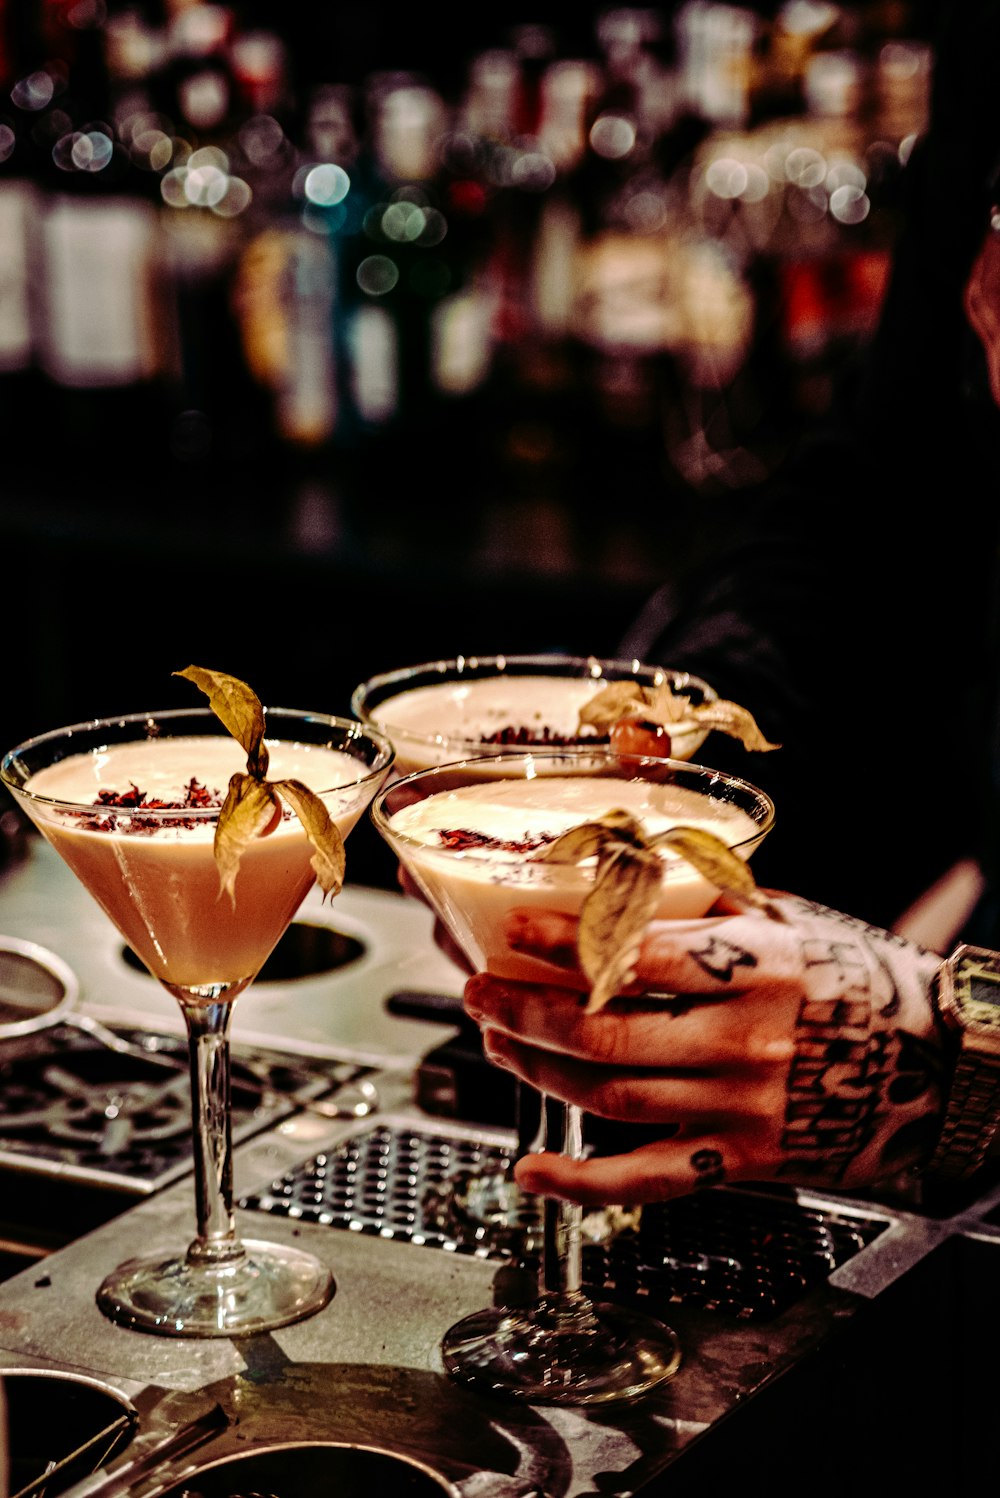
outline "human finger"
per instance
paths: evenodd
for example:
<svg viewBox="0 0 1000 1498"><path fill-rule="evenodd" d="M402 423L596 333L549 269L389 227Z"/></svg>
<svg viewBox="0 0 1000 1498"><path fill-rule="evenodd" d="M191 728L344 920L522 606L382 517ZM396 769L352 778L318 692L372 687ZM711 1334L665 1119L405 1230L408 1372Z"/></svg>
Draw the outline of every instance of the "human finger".
<svg viewBox="0 0 1000 1498"><path fill-rule="evenodd" d="M516 907L509 912L504 921L504 934L510 951L541 960L559 968L568 976L574 974L578 975L581 989L587 986L580 968L577 940L579 925L578 918L558 911L541 908Z"/></svg>
<svg viewBox="0 0 1000 1498"><path fill-rule="evenodd" d="M667 1139L643 1146L627 1154L577 1160L555 1153L526 1154L515 1165L515 1178L525 1192L555 1197L588 1206L615 1205L626 1206L664 1201L702 1187L739 1179L766 1179L768 1167L762 1159L753 1160L737 1148L731 1139L708 1136L695 1139Z"/></svg>
<svg viewBox="0 0 1000 1498"><path fill-rule="evenodd" d="M618 999L598 1013L587 1013L578 996L556 987L518 983L478 973L465 986L465 1007L470 1016L494 1035L530 1042L533 1047L613 1067L671 1067L728 1069L787 1059L793 1052L783 999L796 1003L795 991L774 988L763 1007L759 1000L741 1003L736 992L728 1002L688 995L645 999Z"/></svg>
<svg viewBox="0 0 1000 1498"><path fill-rule="evenodd" d="M653 920L647 926L636 956L629 992L651 991L726 995L736 987L754 986L763 975L792 976L800 970L800 951L791 927L755 909L737 914L718 913L694 920ZM510 915L504 932L513 951L568 967L576 962L577 918L558 912L520 907Z"/></svg>
<svg viewBox="0 0 1000 1498"><path fill-rule="evenodd" d="M484 1052L490 1061L505 1068L544 1093L580 1107L597 1116L637 1124L684 1120L705 1129L722 1118L765 1118L784 1111L784 1067L780 1064L726 1073L698 1072L688 1067L670 1072L638 1067L612 1066L581 1060L525 1044L488 1028L483 1035Z"/></svg>

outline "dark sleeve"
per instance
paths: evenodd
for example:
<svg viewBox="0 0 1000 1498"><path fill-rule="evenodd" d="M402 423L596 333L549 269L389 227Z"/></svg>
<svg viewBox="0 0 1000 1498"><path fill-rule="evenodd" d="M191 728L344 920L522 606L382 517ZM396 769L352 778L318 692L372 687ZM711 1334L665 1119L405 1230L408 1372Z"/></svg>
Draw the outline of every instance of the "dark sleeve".
<svg viewBox="0 0 1000 1498"><path fill-rule="evenodd" d="M752 757L713 736L703 753L770 789L779 808L776 829L757 857L758 876L886 924L955 857L973 849L975 819L961 803L978 737L984 685L994 672L986 620L996 546L995 501L1000 421L985 386L981 353L965 321L961 295L986 219L998 132L995 68L1000 52L998 5L958 6L939 48L931 127L907 165L902 223L879 329L846 376L828 420L803 435L777 475L760 489L711 502L711 532L720 539L682 581L671 580L651 598L621 643L624 654L696 671L723 693L749 706L781 751ZM943 797L932 818L927 811L929 781Z"/></svg>

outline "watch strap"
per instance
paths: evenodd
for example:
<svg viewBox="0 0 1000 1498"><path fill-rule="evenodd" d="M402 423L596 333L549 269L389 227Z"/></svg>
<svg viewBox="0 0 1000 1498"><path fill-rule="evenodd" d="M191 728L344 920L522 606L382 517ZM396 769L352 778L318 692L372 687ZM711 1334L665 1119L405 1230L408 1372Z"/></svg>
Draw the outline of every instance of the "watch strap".
<svg viewBox="0 0 1000 1498"><path fill-rule="evenodd" d="M1000 1057L961 1051L956 1062L942 1130L936 1147L925 1169L941 1179L958 1180L968 1177L982 1164L1000 1122Z"/></svg>

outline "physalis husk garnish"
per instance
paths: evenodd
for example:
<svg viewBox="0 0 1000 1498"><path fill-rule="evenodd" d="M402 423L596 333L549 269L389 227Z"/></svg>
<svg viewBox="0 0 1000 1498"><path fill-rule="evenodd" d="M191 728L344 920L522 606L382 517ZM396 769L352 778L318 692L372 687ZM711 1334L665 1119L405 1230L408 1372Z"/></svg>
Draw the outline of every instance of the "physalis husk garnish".
<svg viewBox="0 0 1000 1498"><path fill-rule="evenodd" d="M600 1010L632 981L643 932L659 906L663 865L657 849L670 847L723 893L731 894L773 915L771 903L759 892L749 867L723 839L703 828L679 825L647 838L641 823L625 810L613 810L600 820L576 826L530 856L538 860L574 864L596 857L595 879L581 907L577 943L581 970L591 985L586 1012Z"/></svg>
<svg viewBox="0 0 1000 1498"><path fill-rule="evenodd" d="M346 864L343 838L319 796L297 779L267 780L269 754L264 740L265 722L263 707L253 690L239 678L193 665L173 674L192 681L208 698L211 709L247 753L247 772L233 774L215 829L214 854L220 877L220 888L235 903L235 882L243 852L253 839L263 834L281 812L283 799L297 815L314 850L310 862L324 896L337 894L342 886Z"/></svg>
<svg viewBox="0 0 1000 1498"><path fill-rule="evenodd" d="M650 686L631 680L610 682L580 707L579 728L590 727L600 731L608 731L623 718L640 717L645 721L660 724L668 729L681 726L720 731L739 740L748 751L771 751L781 746L766 739L749 710L732 701L722 699L696 704L687 696L674 690L668 682Z"/></svg>

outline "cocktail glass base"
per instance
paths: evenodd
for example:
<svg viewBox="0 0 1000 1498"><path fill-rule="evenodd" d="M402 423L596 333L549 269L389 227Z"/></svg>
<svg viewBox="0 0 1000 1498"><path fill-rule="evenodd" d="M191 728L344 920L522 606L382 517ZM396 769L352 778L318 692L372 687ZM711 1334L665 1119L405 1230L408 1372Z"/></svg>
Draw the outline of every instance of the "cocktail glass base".
<svg viewBox="0 0 1000 1498"><path fill-rule="evenodd" d="M592 1302L584 1294L547 1295L527 1311L495 1307L476 1312L454 1325L441 1342L445 1368L452 1377L483 1392L539 1404L594 1405L638 1399L672 1377L680 1367L681 1355L677 1335L666 1325L621 1306Z"/></svg>
<svg viewBox="0 0 1000 1498"><path fill-rule="evenodd" d="M303 1319L328 1305L335 1291L334 1279L325 1265L311 1254L278 1244L243 1239L239 1252L213 1263L182 1255L141 1257L123 1263L104 1280L97 1293L97 1305L114 1323L165 1336L206 1338L242 1336L271 1330Z"/></svg>

